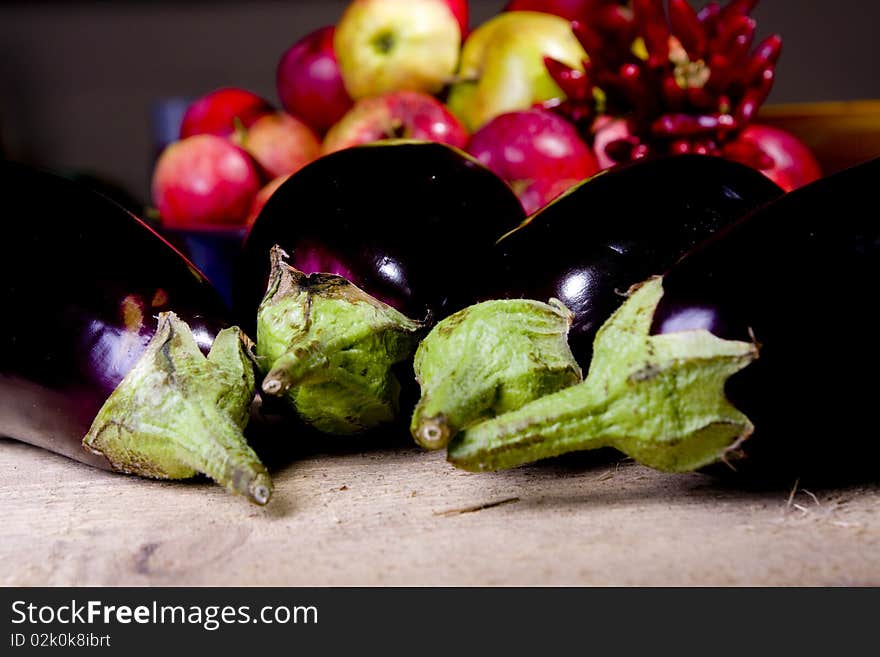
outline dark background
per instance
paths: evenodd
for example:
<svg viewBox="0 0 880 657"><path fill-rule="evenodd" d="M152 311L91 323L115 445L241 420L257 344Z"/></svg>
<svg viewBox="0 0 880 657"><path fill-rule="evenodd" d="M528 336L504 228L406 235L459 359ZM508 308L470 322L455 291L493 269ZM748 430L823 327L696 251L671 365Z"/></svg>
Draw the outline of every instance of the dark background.
<svg viewBox="0 0 880 657"><path fill-rule="evenodd" d="M0 7L0 141L9 157L53 168L89 169L119 182L141 198L147 198L151 161L151 112L157 100L174 96L193 97L224 85L243 86L276 101L274 78L277 60L287 47L310 30L337 20L348 0L159 2L124 0L105 2L70 0L63 2L5 2ZM786 40L771 103L880 97L880 49L875 32L880 24L880 0L763 0L753 15L759 20L760 36L779 31ZM471 0L472 27L491 16L505 4L505 0Z"/></svg>

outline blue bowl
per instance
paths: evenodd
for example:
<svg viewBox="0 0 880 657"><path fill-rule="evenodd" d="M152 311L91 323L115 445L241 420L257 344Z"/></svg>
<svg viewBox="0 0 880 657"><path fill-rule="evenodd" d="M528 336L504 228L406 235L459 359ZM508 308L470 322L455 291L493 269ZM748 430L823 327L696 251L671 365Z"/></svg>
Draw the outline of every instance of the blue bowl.
<svg viewBox="0 0 880 657"><path fill-rule="evenodd" d="M229 308L233 306L233 285L243 242L247 232L246 228L178 229L160 228L161 234L187 257L214 285Z"/></svg>

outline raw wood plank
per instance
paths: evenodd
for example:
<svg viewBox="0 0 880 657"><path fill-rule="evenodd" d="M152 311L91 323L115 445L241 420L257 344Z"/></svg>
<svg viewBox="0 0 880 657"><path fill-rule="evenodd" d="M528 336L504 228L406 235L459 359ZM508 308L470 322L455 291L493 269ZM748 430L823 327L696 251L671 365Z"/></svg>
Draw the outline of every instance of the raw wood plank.
<svg viewBox="0 0 880 657"><path fill-rule="evenodd" d="M26 445L0 439L0 511L4 520L0 545L0 585L844 585L880 585L880 486L802 491L745 492L723 487L704 475L664 476L631 463L597 462L578 456L495 474L469 474L452 469L440 455L411 448L339 443L337 448L310 447L275 470L276 494L267 509L253 507L210 483L163 483L101 472Z"/></svg>

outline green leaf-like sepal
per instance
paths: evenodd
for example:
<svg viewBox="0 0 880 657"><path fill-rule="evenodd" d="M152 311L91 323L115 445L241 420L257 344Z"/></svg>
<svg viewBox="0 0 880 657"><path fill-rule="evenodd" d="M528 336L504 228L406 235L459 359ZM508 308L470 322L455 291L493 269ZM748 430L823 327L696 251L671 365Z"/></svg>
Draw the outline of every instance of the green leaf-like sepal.
<svg viewBox="0 0 880 657"><path fill-rule="evenodd" d="M423 393L412 417L411 432L417 443L428 449L442 449L458 431L487 418L514 410L535 399L580 382L582 373L566 341L573 314L555 298L548 303L518 299L489 301L471 306L445 319L436 326L420 344L414 359L416 377Z"/></svg>
<svg viewBox="0 0 880 657"><path fill-rule="evenodd" d="M271 251L271 270L268 289L258 311L257 338L258 361L265 376L261 389L266 394L288 398L304 421L325 433L344 434L357 433L394 420L398 410L400 384L392 372L392 366L409 358L415 350L423 325L365 293L343 277L321 273L307 275L285 263L285 253L277 245Z"/></svg>
<svg viewBox="0 0 880 657"><path fill-rule="evenodd" d="M724 392L725 381L758 357L756 344L722 340L703 330L650 336L653 313L663 293L662 278L654 278L639 286L599 331L587 379L582 383L534 401L517 410L476 425L459 435L449 446L448 459L458 467L475 471L503 469L569 452L612 446L647 466L670 472L692 471L721 460L753 432L750 420L728 402Z"/></svg>
<svg viewBox="0 0 880 657"><path fill-rule="evenodd" d="M249 408L254 395L255 379L250 340L235 326L218 333L207 358L199 349L188 325L171 312L160 314L156 332L141 357L101 408L83 442L85 448L106 457L116 471L159 479L184 479L203 472L232 492L245 495L254 503L265 504L271 495L271 481L265 467L247 444L242 432L249 418Z"/></svg>

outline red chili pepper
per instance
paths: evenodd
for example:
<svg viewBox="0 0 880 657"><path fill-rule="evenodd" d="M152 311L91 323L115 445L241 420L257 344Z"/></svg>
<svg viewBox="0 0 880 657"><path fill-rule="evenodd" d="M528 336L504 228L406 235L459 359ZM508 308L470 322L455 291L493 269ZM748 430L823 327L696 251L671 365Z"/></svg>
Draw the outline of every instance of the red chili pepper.
<svg viewBox="0 0 880 657"><path fill-rule="evenodd" d="M647 144L641 143L632 149L631 157L633 160L640 159L647 157L651 153L650 148Z"/></svg>
<svg viewBox="0 0 880 657"><path fill-rule="evenodd" d="M731 129L734 125L734 118L726 114L704 115L676 114L667 114L656 120L651 129L653 134L660 137L675 137L682 138L715 132L721 128Z"/></svg>
<svg viewBox="0 0 880 657"><path fill-rule="evenodd" d="M567 97L574 100L583 100L586 96L587 91L592 88L588 81L584 72L570 67L563 63L550 57L544 57L544 63L550 75Z"/></svg>
<svg viewBox="0 0 880 657"><path fill-rule="evenodd" d="M775 76L774 68L769 67L763 71L757 84L749 88L744 95L737 110L737 116L739 124L744 125L751 121L761 104L765 101L771 90Z"/></svg>
<svg viewBox="0 0 880 657"><path fill-rule="evenodd" d="M747 16L736 16L725 23L721 23L718 30L710 43L710 49L714 52L728 53L733 47L736 41L742 34L747 34L750 29L753 34L756 25L755 21Z"/></svg>
<svg viewBox="0 0 880 657"><path fill-rule="evenodd" d="M661 84L663 96L668 106L675 111L681 111L684 107L687 101L687 94L685 90L681 88L671 72L663 77Z"/></svg>
<svg viewBox="0 0 880 657"><path fill-rule="evenodd" d="M724 23L738 16L748 16L757 4L759 0L733 0L720 11L719 20Z"/></svg>
<svg viewBox="0 0 880 657"><path fill-rule="evenodd" d="M688 140L676 140L671 144L670 149L670 153L674 155L682 155L687 154L692 152L692 143Z"/></svg>
<svg viewBox="0 0 880 657"><path fill-rule="evenodd" d="M690 87L687 89L688 101L697 111L709 112L713 112L718 110L717 96L704 87Z"/></svg>
<svg viewBox="0 0 880 657"><path fill-rule="evenodd" d="M710 72L709 78L705 86L711 93L719 93L728 86L733 73L731 62L726 55L719 54L714 54L709 57L708 65Z"/></svg>
<svg viewBox="0 0 880 657"><path fill-rule="evenodd" d="M590 26L578 21L572 22L572 29L576 37L581 44L587 54L594 60L601 57L603 41L600 35Z"/></svg>
<svg viewBox="0 0 880 657"><path fill-rule="evenodd" d="M632 88L634 88L640 84L641 71L637 65L632 63L629 63L622 66L619 71L619 76L626 84Z"/></svg>
<svg viewBox="0 0 880 657"><path fill-rule="evenodd" d="M663 9L663 0L633 0L633 13L649 55L648 65L653 68L662 66L668 63L669 49L669 38L670 34Z"/></svg>
<svg viewBox="0 0 880 657"><path fill-rule="evenodd" d="M597 11L597 15L594 22L604 31L611 32L626 32L631 33L635 30L632 15L622 6L615 3L613 4L607 4Z"/></svg>
<svg viewBox="0 0 880 657"><path fill-rule="evenodd" d="M708 34L715 30L721 11L720 6L718 2L710 2L701 10L697 14L698 19L705 29Z"/></svg>
<svg viewBox="0 0 880 657"><path fill-rule="evenodd" d="M635 139L631 138L621 139L610 142L605 146L605 154L615 162L625 162L633 159L633 152L638 143Z"/></svg>
<svg viewBox="0 0 880 657"><path fill-rule="evenodd" d="M782 38L778 35L772 35L763 41L752 55L743 70L742 80L746 86L753 86L757 81L763 77L763 73L766 68L775 66L781 53L782 47Z"/></svg>
<svg viewBox="0 0 880 657"><path fill-rule="evenodd" d="M612 114L624 114L632 110L633 107L637 105L630 96L631 90L623 80L619 76L613 75L604 75L599 82L598 86L606 93L606 103L608 108Z"/></svg>
<svg viewBox="0 0 880 657"><path fill-rule="evenodd" d="M695 60L703 57L707 46L707 40L704 28L701 24L695 11L686 0L669 0L669 16L672 32L681 43L691 60Z"/></svg>
<svg viewBox="0 0 880 657"><path fill-rule="evenodd" d="M756 28L756 21L748 17L743 17L736 28L729 33L727 42L723 44L724 50L732 61L738 61L748 55L754 36Z"/></svg>
<svg viewBox="0 0 880 657"><path fill-rule="evenodd" d="M596 116L596 89L604 91L606 114L626 119L633 139L612 146L618 161L634 159L651 152L708 152L716 154L751 120L770 92L774 77L774 68L781 52L781 40L777 35L765 40L751 53L757 25L750 15L759 0L729 0L724 3L711 2L696 12L690 0L582 0L583 11L572 27L591 59L585 74L548 59L547 68L567 97L555 106L556 112L577 123L589 138L589 124ZM643 58L633 52L634 40L642 41L648 57Z"/></svg>

